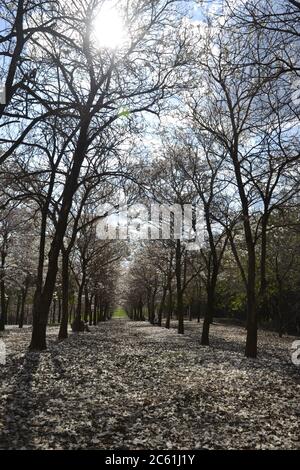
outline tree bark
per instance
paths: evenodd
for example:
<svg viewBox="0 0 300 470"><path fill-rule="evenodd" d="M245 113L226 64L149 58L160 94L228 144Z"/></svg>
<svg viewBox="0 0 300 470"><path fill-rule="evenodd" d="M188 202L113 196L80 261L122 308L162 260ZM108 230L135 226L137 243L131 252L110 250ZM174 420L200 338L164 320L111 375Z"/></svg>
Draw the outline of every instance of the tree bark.
<svg viewBox="0 0 300 470"><path fill-rule="evenodd" d="M21 304L21 296L19 292L17 299L16 317L16 325L20 324L19 323L20 312Z"/></svg>
<svg viewBox="0 0 300 470"><path fill-rule="evenodd" d="M255 268L256 270L255 252L254 245L248 247L248 265L247 300L247 334L245 354L247 357L256 358L257 356L257 315L256 304L255 281Z"/></svg>
<svg viewBox="0 0 300 470"><path fill-rule="evenodd" d="M166 319L165 328L168 329L170 328L170 324L171 314L173 306L173 296L171 282L168 287L169 294L168 303L168 307Z"/></svg>
<svg viewBox="0 0 300 470"><path fill-rule="evenodd" d="M183 304L183 292L182 288L181 269L182 260L181 249L181 241L178 239L176 243L176 265L175 269L176 273L176 278L177 300L177 307L178 329L178 334L184 334L184 327Z"/></svg>
<svg viewBox="0 0 300 470"><path fill-rule="evenodd" d="M259 296L260 312L260 316L264 318L269 318L269 311L267 291L267 287L268 285L266 272L267 250L267 231L269 218L268 205L268 201L265 202L266 208L265 206L265 211L262 218L261 239L261 244L260 267L260 283Z"/></svg>
<svg viewBox="0 0 300 470"><path fill-rule="evenodd" d="M98 300L98 295L96 294L94 298L94 304L93 321L93 325L96 326L97 324L97 316Z"/></svg>
<svg viewBox="0 0 300 470"><path fill-rule="evenodd" d="M84 308L84 322L87 323L89 319L89 294L87 286L85 286L84 292L85 297Z"/></svg>
<svg viewBox="0 0 300 470"><path fill-rule="evenodd" d="M27 296L28 290L28 283L29 282L25 281L25 285L22 291L21 307L19 321L19 327L20 329L23 328L24 322L25 312L25 308Z"/></svg>
<svg viewBox="0 0 300 470"><path fill-rule="evenodd" d="M215 300L217 280L219 272L219 263L217 257L217 253L214 245L211 253L212 257L212 271L208 274L207 285L207 307L205 312L203 326L202 330L201 345L209 345L209 333L210 325L213 320L215 312Z"/></svg>
<svg viewBox="0 0 300 470"><path fill-rule="evenodd" d="M0 316L0 331L4 331L5 330L6 320L6 309L5 288L5 273L4 275L7 252L7 240L8 238L6 233L3 238L3 246L1 252L1 268L0 277L1 275L0 282L0 305L1 309Z"/></svg>
<svg viewBox="0 0 300 470"><path fill-rule="evenodd" d="M93 324L93 314L92 307L93 297L92 295L89 299L88 304L89 320L89 325L92 326Z"/></svg>
<svg viewBox="0 0 300 470"><path fill-rule="evenodd" d="M162 317L165 306L165 302L167 290L167 287L164 286L163 289L162 299L161 300L158 313L158 326L161 326L162 324Z"/></svg>
<svg viewBox="0 0 300 470"><path fill-rule="evenodd" d="M68 337L68 329L69 307L69 251L65 250L62 250L62 315L59 332L58 339L63 340Z"/></svg>
<svg viewBox="0 0 300 470"><path fill-rule="evenodd" d="M85 286L85 282L86 278L84 266L83 268L82 279L79 288L78 294L77 305L74 322L73 325L73 331L81 331L81 321L82 305L82 301L83 293Z"/></svg>

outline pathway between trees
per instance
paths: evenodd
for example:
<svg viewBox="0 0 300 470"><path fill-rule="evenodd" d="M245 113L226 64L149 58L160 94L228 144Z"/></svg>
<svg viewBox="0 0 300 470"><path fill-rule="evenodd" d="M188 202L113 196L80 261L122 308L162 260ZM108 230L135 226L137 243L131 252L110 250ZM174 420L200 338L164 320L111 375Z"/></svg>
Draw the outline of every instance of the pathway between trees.
<svg viewBox="0 0 300 470"><path fill-rule="evenodd" d="M186 335L178 336L175 329L168 330L151 326L145 322L134 323L123 319L115 319L94 328L90 333L73 334L63 343L56 343L57 328L49 328L49 351L40 354L27 352L31 330L12 330L0 338L5 341L8 355L6 365L0 365L0 448L53 449L121 449L260 448L299 448L299 369L291 364L289 349L293 338L280 339L269 333L260 333L260 356L256 361L243 357L244 328L212 325L212 346L208 348L199 345L200 327L195 322L186 324Z"/></svg>

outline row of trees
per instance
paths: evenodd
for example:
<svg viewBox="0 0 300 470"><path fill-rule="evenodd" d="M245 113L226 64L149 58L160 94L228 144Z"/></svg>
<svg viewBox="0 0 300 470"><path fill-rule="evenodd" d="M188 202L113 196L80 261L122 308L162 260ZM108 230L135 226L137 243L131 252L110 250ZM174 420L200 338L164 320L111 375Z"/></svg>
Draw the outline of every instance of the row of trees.
<svg viewBox="0 0 300 470"><path fill-rule="evenodd" d="M174 91L176 70L185 62L182 52L185 46L177 29L180 12L175 0L121 2L115 7L111 1L91 0L64 2L53 0L38 3L31 0L16 0L11 2L1 2L1 54L3 61L0 79L5 84L6 101L0 105L1 128L1 174L4 179L4 208L16 202L19 208L29 205L39 226L38 256L32 312L33 322L31 349L46 349L46 327L57 281L60 261L62 256L62 290L67 289L67 269L74 244L79 243L78 234L83 232L85 223L81 220L87 212L88 226L98 217L96 206L108 199L112 203L117 196L116 187L122 186L122 180L132 173L127 162L130 136L139 132L140 123L136 115L147 112L157 113L160 100ZM98 18L106 5L120 9L128 33L126 40L119 48L100 48L95 39ZM92 247L78 246L82 258L76 318L78 328L82 297L88 275L85 271ZM101 265L120 257L106 247L99 267L105 286L111 282ZM64 296L62 328L66 336L67 297Z"/></svg>
<svg viewBox="0 0 300 470"><path fill-rule="evenodd" d="M236 226L234 230L234 241L229 240L231 233L226 237L225 233L215 235L219 245L217 250L220 263L218 267L216 284L212 294L211 279L213 267L208 240L201 250L192 252L186 249L186 245L181 247L180 261L181 267L181 291L183 299L179 310L176 270L176 243L168 241L149 241L135 246L132 250L132 260L122 282L123 288L122 300L131 319L139 321L147 320L154 325L170 327L170 320L176 318L178 325L178 333L184 333L184 320L204 318L201 342L204 346L209 344L209 327L214 318L245 324L247 316L247 301L245 283L238 268L235 251L239 252L243 270L246 265L246 258L242 228ZM277 331L281 337L283 333L300 334L299 299L299 282L300 278L299 263L299 235L298 220L295 213L285 220L285 226L282 225L282 219L273 219L272 231L269 235L270 245L266 262L267 289L264 303L258 304L258 325ZM259 267L260 256L256 260ZM258 241L259 256L261 247ZM259 284L256 291L259 293Z"/></svg>
<svg viewBox="0 0 300 470"><path fill-rule="evenodd" d="M72 230L72 237L68 238L68 246L64 246L59 262L59 269L48 321L51 324L60 324L59 339L65 339L68 335L68 324L72 323L73 330L80 331L84 329L84 323L95 324L109 318L115 303L115 298L114 294L119 274L120 264L126 253L125 246L118 242L98 240L91 216L87 214L87 206L81 216L75 234ZM25 323L32 324L32 306L36 284L36 274L38 266L39 224L35 218L31 208L21 212L19 207L11 207L3 213L0 225L1 281L0 285L1 309L1 320L0 329L4 330L6 324L18 324L21 329ZM46 245L50 244L51 236L47 236ZM30 225L34 218L35 226Z"/></svg>
<svg viewBox="0 0 300 470"><path fill-rule="evenodd" d="M1 328L5 322L9 296L17 298L16 271L21 291L32 289L32 350L46 349L46 329L57 291L61 293L60 338L65 338L70 317L70 290L76 289L76 307L72 317L74 330L81 330L83 316L93 322L113 305L120 264L128 248L123 242L97 240L96 225L106 214L103 208L107 202L117 210L121 197L129 203L138 201L173 205L196 204L203 208L206 237L198 252L192 253L181 239L152 242L132 252L126 289L128 309L135 318L142 318L146 305L150 321L161 323L164 313L168 327L172 311L176 309L179 333L184 333L184 308L206 303L201 343L209 344L209 327L223 297L223 310L230 311L228 302L245 304L247 312L246 356L256 357L258 318L273 317L270 305L277 305L279 318L296 310L299 275L296 265L299 248L299 103L297 93L300 7L295 0L275 1L221 2L221 7L206 15L204 2L180 2L176 0L149 0L135 1L87 0L64 2L58 0L1 2L0 49L2 60L0 79L5 85L6 99L0 106L1 131L0 142L1 298ZM127 35L118 47L100 47L96 40L97 21L106 4L122 18ZM152 137L147 145L139 145L151 127ZM293 302L286 310L283 299L287 296Z"/></svg>
<svg viewBox="0 0 300 470"><path fill-rule="evenodd" d="M183 207L186 202L201 204L203 208L207 238L199 253L192 257L194 266L191 272L197 279L196 286L186 294L185 304L190 305L190 299L197 295L197 286L201 281L206 289L206 305L201 344L209 343L209 326L217 309L219 290L223 289L223 298L243 296L247 312L246 356L256 357L258 319L277 318L281 334L284 323L292 324L299 330L298 304L299 270L297 266L299 255L299 103L296 95L298 60L297 54L300 11L298 2L287 2L282 6L273 2L241 2L236 8L229 2L224 2L223 14L200 24L200 40L192 63L194 87L180 95L176 118L180 121L163 132L160 153L149 170L150 176L148 183L156 199L163 203L175 203ZM184 256L178 240L173 247L174 261L169 273L175 272L176 308L179 323L178 332L183 334L182 317L184 308L182 298L186 282L186 265L190 255ZM146 293L141 290L141 296L148 299L150 287L153 299L159 294L157 276L165 278L164 270L159 270L157 262L144 265L148 278L154 268L152 285L147 281ZM132 267L132 282L141 277L141 262ZM161 287L157 309L159 313L165 300L165 290ZM136 303L129 292L129 305L136 311ZM154 259L139 252L138 259ZM292 306L285 302L287 298L292 299ZM153 320L153 306L148 319ZM155 249L164 250L160 243ZM241 291L240 284L244 286L244 296ZM233 288L233 278L238 287Z"/></svg>

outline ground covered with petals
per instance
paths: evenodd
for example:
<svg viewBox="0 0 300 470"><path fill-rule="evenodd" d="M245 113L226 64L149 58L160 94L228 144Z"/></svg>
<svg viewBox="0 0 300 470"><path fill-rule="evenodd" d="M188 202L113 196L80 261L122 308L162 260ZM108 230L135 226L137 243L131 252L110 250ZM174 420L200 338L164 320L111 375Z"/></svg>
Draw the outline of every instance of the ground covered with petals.
<svg viewBox="0 0 300 470"><path fill-rule="evenodd" d="M48 351L41 353L27 352L31 329L11 329L0 337L5 342L7 354L6 365L0 365L0 449L300 449L299 423L300 419L300 368L292 364L290 350L293 337L280 339L273 333L259 332L259 356L257 360L245 358L243 353L245 338L245 328L217 324L211 325L211 347L200 346L200 325L195 322L186 322L186 335L177 335L175 327L168 330L140 322L133 322L115 319L92 328L90 333L72 334L62 343L56 342L57 328L48 328Z"/></svg>

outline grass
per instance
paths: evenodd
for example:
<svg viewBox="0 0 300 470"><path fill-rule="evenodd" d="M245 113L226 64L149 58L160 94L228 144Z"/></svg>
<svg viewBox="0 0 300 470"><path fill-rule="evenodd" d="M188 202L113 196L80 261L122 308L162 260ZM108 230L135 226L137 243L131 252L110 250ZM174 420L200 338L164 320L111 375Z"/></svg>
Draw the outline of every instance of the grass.
<svg viewBox="0 0 300 470"><path fill-rule="evenodd" d="M120 307L118 307L113 313L112 318L127 318L127 315L124 309Z"/></svg>

